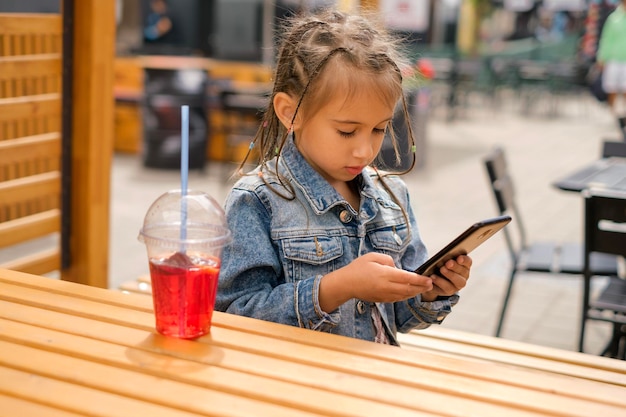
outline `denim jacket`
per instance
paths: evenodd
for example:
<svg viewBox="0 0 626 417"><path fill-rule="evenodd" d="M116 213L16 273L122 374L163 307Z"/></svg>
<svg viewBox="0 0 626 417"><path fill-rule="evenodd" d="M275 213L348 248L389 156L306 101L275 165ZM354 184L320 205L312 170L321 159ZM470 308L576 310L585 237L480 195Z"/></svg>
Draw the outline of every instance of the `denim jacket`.
<svg viewBox="0 0 626 417"><path fill-rule="evenodd" d="M324 275L347 265L357 257L369 252L385 253L392 257L397 267L412 271L427 259L427 252L420 238L405 183L396 176L386 177L386 181L405 209L410 223L410 232L401 209L381 186L372 169L368 168L359 176L361 200L360 209L357 213L332 186L308 164L290 140L278 161L279 171L295 190L295 198L288 200L278 195L267 186L257 171L239 180L230 192L225 204L228 225L233 235L233 242L223 250L215 310L372 341L376 335L371 309L378 308L389 340L397 345L396 333L425 328L434 323L441 323L458 301L458 294L431 302L422 302L420 296L394 303L373 303L352 298L332 312L321 311L318 295L320 281ZM273 159L263 173L263 178L282 194L290 194L274 175L277 160Z"/></svg>

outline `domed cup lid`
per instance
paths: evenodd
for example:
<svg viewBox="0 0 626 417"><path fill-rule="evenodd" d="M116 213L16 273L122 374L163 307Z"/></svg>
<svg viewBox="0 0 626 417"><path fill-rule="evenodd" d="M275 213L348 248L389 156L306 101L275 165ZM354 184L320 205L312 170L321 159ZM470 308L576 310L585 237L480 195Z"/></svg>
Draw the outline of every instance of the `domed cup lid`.
<svg viewBox="0 0 626 417"><path fill-rule="evenodd" d="M138 238L142 242L150 246L154 245L166 249L176 250L182 248L190 250L209 250L224 247L232 241L231 233L227 225L224 211L214 198L203 191L189 190L184 194L179 190L172 190L165 193L155 200L146 213Z"/></svg>

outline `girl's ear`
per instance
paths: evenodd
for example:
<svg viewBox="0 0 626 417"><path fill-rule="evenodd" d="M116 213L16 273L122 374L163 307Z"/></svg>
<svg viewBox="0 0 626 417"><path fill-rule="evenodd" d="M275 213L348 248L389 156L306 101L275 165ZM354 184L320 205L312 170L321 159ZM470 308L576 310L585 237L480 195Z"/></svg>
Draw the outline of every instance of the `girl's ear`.
<svg viewBox="0 0 626 417"><path fill-rule="evenodd" d="M275 94L273 101L274 112L283 125L287 130L291 127L294 114L296 106L296 102L292 98L291 96L284 92L280 92Z"/></svg>

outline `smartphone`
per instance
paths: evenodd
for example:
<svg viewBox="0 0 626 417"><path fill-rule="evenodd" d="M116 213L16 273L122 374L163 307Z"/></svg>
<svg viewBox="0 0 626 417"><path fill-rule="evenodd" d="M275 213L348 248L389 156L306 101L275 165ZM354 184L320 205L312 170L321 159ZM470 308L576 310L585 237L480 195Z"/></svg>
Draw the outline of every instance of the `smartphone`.
<svg viewBox="0 0 626 417"><path fill-rule="evenodd" d="M466 255L483 243L496 233L502 229L511 221L511 217L506 215L496 217L483 220L474 224L458 236L442 249L420 266L415 272L420 275L429 276L434 274L438 274L439 268L443 265L450 259L454 259L460 255Z"/></svg>

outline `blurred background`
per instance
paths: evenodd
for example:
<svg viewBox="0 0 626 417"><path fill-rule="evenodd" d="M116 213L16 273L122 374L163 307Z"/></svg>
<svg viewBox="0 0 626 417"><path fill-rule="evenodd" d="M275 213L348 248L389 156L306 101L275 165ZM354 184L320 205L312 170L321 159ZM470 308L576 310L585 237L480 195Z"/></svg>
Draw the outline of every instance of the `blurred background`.
<svg viewBox="0 0 626 417"><path fill-rule="evenodd" d="M190 187L208 191L222 204L232 182L231 175L246 152L271 86L271 75L275 57L274 34L283 18L331 6L347 11L375 13L389 29L406 39L404 45L410 64L405 76L413 129L417 136L417 162L413 170L405 176L423 238L433 253L475 221L498 214L483 166L483 159L494 146L504 147L517 188L518 198L529 237L580 241L582 237L582 198L576 193L563 192L552 185L555 180L598 158L603 139L621 140L615 121L589 75L595 61L598 41L604 21L617 5L615 0L214 0L106 0L116 2L115 51L113 89L114 132L111 183L108 287L119 288L148 274L145 249L136 239L145 212L153 201L165 191L179 187L181 104L190 105ZM536 274L519 278L503 337L576 351L580 305L581 277ZM496 237L475 252L472 278L459 305L443 326L493 335L511 263L504 240ZM0 12L60 13L62 3L45 0L0 1ZM589 330L595 351L603 346L611 329L599 323ZM0 251L0 260L9 259L24 247ZM407 149L401 164L409 167L411 156ZM381 157L385 160L388 147L384 146Z"/></svg>
<svg viewBox="0 0 626 417"><path fill-rule="evenodd" d="M524 99L525 112L535 111L534 100L543 94L561 95L592 92L588 75L595 61L599 36L605 20L618 4L616 0L241 0L111 0L115 2L116 15L114 79L115 117L115 151L140 154L146 166L157 168L176 168L176 135L180 122L178 109L184 100L192 107L191 125L196 167L203 167L206 160L228 162L239 160L245 149L245 138L253 130L271 83L271 73L275 57L274 34L283 18L300 13L309 13L321 8L332 7L354 12L373 13L383 21L386 27L405 39L404 48L413 67L407 83L420 143L426 142L427 111L445 107L445 118L450 121L458 118L470 95L482 94L496 106L501 96L511 92ZM27 0L16 2L0 0L0 12L30 12L59 13L61 1ZM559 111L556 106L542 110L554 115Z"/></svg>

